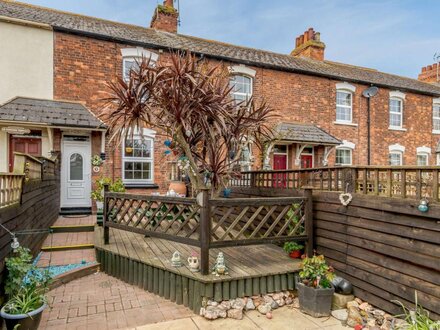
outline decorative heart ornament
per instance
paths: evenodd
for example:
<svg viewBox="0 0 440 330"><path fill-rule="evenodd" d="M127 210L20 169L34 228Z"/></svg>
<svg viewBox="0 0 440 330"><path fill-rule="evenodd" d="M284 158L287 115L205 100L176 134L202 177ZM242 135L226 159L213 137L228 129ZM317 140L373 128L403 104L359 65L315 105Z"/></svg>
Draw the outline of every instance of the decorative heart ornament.
<svg viewBox="0 0 440 330"><path fill-rule="evenodd" d="M350 193L343 193L339 195L339 199L342 205L344 206L348 206L352 200L353 198L352 194Z"/></svg>

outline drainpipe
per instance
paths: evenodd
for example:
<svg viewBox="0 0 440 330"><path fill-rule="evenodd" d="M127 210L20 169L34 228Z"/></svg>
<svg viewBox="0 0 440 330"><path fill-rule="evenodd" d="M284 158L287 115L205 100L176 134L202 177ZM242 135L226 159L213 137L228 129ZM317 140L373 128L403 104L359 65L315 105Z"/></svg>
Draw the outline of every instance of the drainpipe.
<svg viewBox="0 0 440 330"><path fill-rule="evenodd" d="M371 98L375 96L378 92L378 88L374 86L372 86L363 91L362 95L366 98L367 98L367 165L371 165L371 113L370 115L371 109L370 110L371 104Z"/></svg>

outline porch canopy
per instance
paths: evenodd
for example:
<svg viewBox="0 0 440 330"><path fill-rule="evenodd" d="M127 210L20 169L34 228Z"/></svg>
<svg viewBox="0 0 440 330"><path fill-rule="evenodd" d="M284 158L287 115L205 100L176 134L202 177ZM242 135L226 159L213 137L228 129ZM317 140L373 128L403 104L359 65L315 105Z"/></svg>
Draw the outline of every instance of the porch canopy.
<svg viewBox="0 0 440 330"><path fill-rule="evenodd" d="M40 99L35 98L17 97L0 106L0 122L14 124L22 124L41 126L48 126L56 128L80 128L92 130L106 130L105 124L100 120L87 108L82 104L78 102Z"/></svg>
<svg viewBox="0 0 440 330"><path fill-rule="evenodd" d="M312 124L298 123L289 123L285 122L279 124L275 129L275 138L272 144L279 143L297 144L297 149L295 163L299 166L300 156L306 146L325 146L323 165L327 165L328 156L331 150L336 146L342 144L342 142L322 129Z"/></svg>

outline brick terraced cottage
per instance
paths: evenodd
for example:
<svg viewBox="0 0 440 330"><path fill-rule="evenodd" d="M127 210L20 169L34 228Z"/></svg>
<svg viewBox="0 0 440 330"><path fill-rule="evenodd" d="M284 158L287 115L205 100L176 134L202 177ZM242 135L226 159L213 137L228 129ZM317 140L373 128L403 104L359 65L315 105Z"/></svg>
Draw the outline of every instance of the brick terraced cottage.
<svg viewBox="0 0 440 330"><path fill-rule="evenodd" d="M274 123L278 132L277 140L271 142L264 163L266 167L279 169L333 165L366 165L368 161L368 101L362 92L373 86L378 88L378 93L370 98L370 165L439 165L440 159L436 152L440 137L440 117L435 115L440 109L440 86L371 69L330 61L325 58L325 46L320 35L311 28L296 38L291 54L281 54L188 36L177 33L178 12L173 7L173 1L167 1L156 9L149 28L120 23L16 2L0 0L0 41L4 46L0 53L8 52L8 63L0 59L0 73L3 80L26 80L26 71L40 70L42 81L34 78L32 84L44 83L47 87L43 92L31 86L3 95L0 89L0 101L11 110L8 100L19 96L67 101L72 103L52 103L68 115L69 111L64 105L83 104L82 112L89 110L97 117L103 110L103 100L107 95L108 89L105 83L126 76L138 57L145 56L154 61L167 60L171 51L189 50L208 61L228 66L233 90L232 97L240 100L252 97L265 99L280 116L279 122ZM68 143L69 135L65 132L74 130L78 140L91 136L87 143L91 155L106 156L103 166L86 179L85 183L89 188L94 179L104 174L116 178L122 178L128 189L165 192L175 169L172 161L164 155L164 138L145 127L147 139L142 142L137 138L113 149L101 138L102 124L95 121L92 133L65 127L59 128L59 140L54 139L49 146L38 151L44 156L63 151L63 144ZM0 158L4 170L15 147L9 142L16 137L4 130L0 134L1 153ZM252 153L252 144L242 160L243 169L256 169L263 166ZM14 46L17 42L26 42L25 37L30 34L41 43L31 50ZM44 140L49 130L37 128L31 130L31 136L22 133L21 139L37 138L39 133ZM19 29L21 33L12 42L2 28ZM14 74L8 70L9 62L15 62L15 58L22 61ZM23 126L9 122L0 112L0 126ZM62 164L70 161L61 155ZM66 178L61 185L69 185ZM29 60L34 55L39 61ZM66 170L70 164L64 164Z"/></svg>

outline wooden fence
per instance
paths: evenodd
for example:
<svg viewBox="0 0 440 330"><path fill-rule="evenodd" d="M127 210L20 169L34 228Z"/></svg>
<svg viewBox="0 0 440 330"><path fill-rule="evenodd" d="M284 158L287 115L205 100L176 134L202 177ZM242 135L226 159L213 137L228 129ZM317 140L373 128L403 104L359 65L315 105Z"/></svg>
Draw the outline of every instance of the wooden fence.
<svg viewBox="0 0 440 330"><path fill-rule="evenodd" d="M440 184L439 178L440 166L433 167L425 166L352 166L350 167L332 167L290 170L260 171L245 172L230 181L230 187L272 188L279 189L300 189L306 186L311 187L315 190L330 191L354 192L369 195L415 199L427 198L431 201L440 202L439 188Z"/></svg>
<svg viewBox="0 0 440 330"><path fill-rule="evenodd" d="M314 241L317 252L323 254L340 275L352 282L355 295L393 314L400 314L403 310L392 300L398 300L408 305L414 304L414 294L417 289L419 302L423 307L431 312L434 318L440 319L440 204L431 204L428 213L423 213L417 210L418 200L390 198L355 194L350 204L346 207L340 204L339 193L315 190L313 194L313 207ZM263 188L246 188L242 187L233 189L233 196L298 196L302 192L298 190Z"/></svg>
<svg viewBox="0 0 440 330"><path fill-rule="evenodd" d="M20 174L0 173L0 208L9 206L20 202L24 175Z"/></svg>
<svg viewBox="0 0 440 330"><path fill-rule="evenodd" d="M198 199L137 195L105 192L104 209L104 241L107 245L109 241L109 227L120 229L200 247L201 251L201 266L202 274L208 274L209 248L214 247L220 247L281 242L296 240L306 242L308 254L313 254L313 238L311 190L307 190L303 197L271 198L213 199L208 198L208 192L203 190Z"/></svg>

